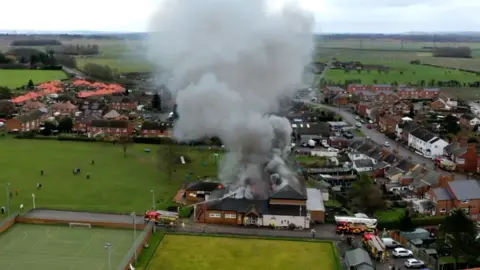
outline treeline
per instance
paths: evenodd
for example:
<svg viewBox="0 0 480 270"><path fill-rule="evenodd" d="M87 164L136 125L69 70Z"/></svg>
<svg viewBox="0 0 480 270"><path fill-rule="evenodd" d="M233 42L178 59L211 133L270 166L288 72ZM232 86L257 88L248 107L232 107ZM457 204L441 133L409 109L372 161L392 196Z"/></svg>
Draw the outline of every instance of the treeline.
<svg viewBox="0 0 480 270"><path fill-rule="evenodd" d="M98 79L105 80L113 80L114 71L108 66L104 66L92 63L89 63L84 66L82 71L87 75Z"/></svg>
<svg viewBox="0 0 480 270"><path fill-rule="evenodd" d="M318 35L315 37L319 40L336 40L355 39L359 39L372 40L370 39L383 40L381 39L391 40L419 42L480 42L480 35L458 34L428 34L420 35L422 34L415 35L403 34L329 34L327 35Z"/></svg>
<svg viewBox="0 0 480 270"><path fill-rule="evenodd" d="M6 53L0 53L0 68L5 69L26 69L31 68L49 70L60 70L62 69L61 65L73 68L76 67L76 61L73 57L65 55L56 55L51 51L43 52L35 49L29 48L17 48L11 50Z"/></svg>
<svg viewBox="0 0 480 270"><path fill-rule="evenodd" d="M432 53L434 57L443 57L464 58L472 58L472 52L470 47L463 46L461 47L437 47L433 48Z"/></svg>
<svg viewBox="0 0 480 270"><path fill-rule="evenodd" d="M10 46L59 46L63 44L60 41L52 39L27 39L25 40L15 40L10 43Z"/></svg>
<svg viewBox="0 0 480 270"><path fill-rule="evenodd" d="M49 48L46 50L51 50L55 52L56 54L71 55L96 55L100 53L100 50L99 46L95 44L91 45L90 44L86 45L82 45L76 44L78 45L66 45Z"/></svg>

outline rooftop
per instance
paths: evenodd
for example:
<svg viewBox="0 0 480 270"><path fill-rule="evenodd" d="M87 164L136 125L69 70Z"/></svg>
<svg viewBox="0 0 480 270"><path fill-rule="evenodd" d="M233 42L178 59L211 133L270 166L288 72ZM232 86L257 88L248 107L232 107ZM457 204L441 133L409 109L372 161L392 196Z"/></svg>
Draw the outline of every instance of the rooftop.
<svg viewBox="0 0 480 270"><path fill-rule="evenodd" d="M457 200L463 200L480 199L480 188L479 181L471 180L458 180L450 182L448 184L453 194Z"/></svg>

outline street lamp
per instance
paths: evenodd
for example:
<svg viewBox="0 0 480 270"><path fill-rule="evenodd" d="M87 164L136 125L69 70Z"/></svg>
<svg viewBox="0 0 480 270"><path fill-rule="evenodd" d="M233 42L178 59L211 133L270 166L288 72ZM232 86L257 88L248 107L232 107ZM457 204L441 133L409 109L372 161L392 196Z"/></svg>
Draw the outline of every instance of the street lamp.
<svg viewBox="0 0 480 270"><path fill-rule="evenodd" d="M111 245L110 243L106 243L105 245L105 249L107 249L108 255L108 269L111 270Z"/></svg>
<svg viewBox="0 0 480 270"><path fill-rule="evenodd" d="M136 213L134 212L132 212L131 215L133 219L133 245L135 245L136 239L137 238L136 235ZM136 264L137 260L137 249L135 249L134 257L134 261Z"/></svg>
<svg viewBox="0 0 480 270"><path fill-rule="evenodd" d="M32 193L33 208L34 210L36 208L35 195L36 194Z"/></svg>
<svg viewBox="0 0 480 270"><path fill-rule="evenodd" d="M155 201L155 196L153 188L151 191L150 189L150 191L152 195L152 210L155 210L156 206Z"/></svg>
<svg viewBox="0 0 480 270"><path fill-rule="evenodd" d="M7 217L10 216L10 183L7 183L6 187L7 203Z"/></svg>

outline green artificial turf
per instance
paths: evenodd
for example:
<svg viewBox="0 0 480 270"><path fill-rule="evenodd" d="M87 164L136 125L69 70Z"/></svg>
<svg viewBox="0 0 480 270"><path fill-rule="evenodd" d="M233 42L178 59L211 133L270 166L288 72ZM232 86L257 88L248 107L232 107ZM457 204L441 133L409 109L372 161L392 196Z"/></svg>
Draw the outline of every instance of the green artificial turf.
<svg viewBox="0 0 480 270"><path fill-rule="evenodd" d="M10 183L10 191L12 195L10 201L12 212L18 212L20 203L25 205L25 211L33 207L32 194L35 193L36 207L100 212L129 213L133 211L140 212L144 211L152 206L152 195L150 191L154 190L156 204L157 208L163 209L173 204L173 198L178 190L185 182L196 180L197 176L216 175L217 167L212 152L199 150L184 146L172 146L175 155L187 157L188 164L174 164L171 169L172 173L171 181L167 176L167 167L157 157L157 149L165 150L165 146L136 144L129 146L126 159L124 156L123 147L109 143L38 140L0 138L0 206L6 206L7 183ZM75 175L71 172L76 168L81 168L81 175ZM42 188L37 191L36 184L41 182ZM151 153L144 152L145 148L151 148ZM91 175L90 179L86 179L87 172ZM40 170L44 170L44 176L40 175ZM91 160L95 160L95 165L91 164ZM191 173L190 177L185 176Z"/></svg>
<svg viewBox="0 0 480 270"><path fill-rule="evenodd" d="M330 243L326 243L298 241L254 239L242 238L176 235L165 235L157 251L147 267L147 270L165 269L174 270L232 270L255 269L283 270L300 269L315 269L330 270L337 269L336 255Z"/></svg>

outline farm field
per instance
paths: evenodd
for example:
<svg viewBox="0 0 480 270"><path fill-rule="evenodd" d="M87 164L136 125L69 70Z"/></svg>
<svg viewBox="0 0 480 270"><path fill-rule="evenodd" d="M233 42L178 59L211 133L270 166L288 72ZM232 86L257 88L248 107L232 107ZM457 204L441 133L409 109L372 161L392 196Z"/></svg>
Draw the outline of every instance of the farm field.
<svg viewBox="0 0 480 270"><path fill-rule="evenodd" d="M111 57L96 56L92 57L77 57L77 65L78 69L82 70L85 65L89 63L92 63L104 66L108 66L117 73L140 72L148 72L153 70L151 66L146 60L140 59L129 59L121 57L115 58L117 57Z"/></svg>
<svg viewBox="0 0 480 270"><path fill-rule="evenodd" d="M435 46L442 47L454 47L467 46L474 50L480 50L480 42L438 42L434 45L432 36L432 42L427 42L407 41L403 42L403 46L401 40L387 39L355 39L333 40L326 40L324 39L319 41L319 46L327 48L341 48L364 49L369 49L376 50L374 49L391 50L410 50L414 51L427 50L423 47L431 47Z"/></svg>
<svg viewBox="0 0 480 270"><path fill-rule="evenodd" d="M389 84L395 81L401 84L405 84L410 83L415 84L419 81L423 80L427 82L433 80L441 80L445 81L450 80L456 80L462 82L473 82L479 80L479 77L472 73L454 70L449 70L441 68L418 65L410 65L412 64L405 65L398 63L395 65L389 65L393 69L386 73L379 73L373 70L369 72L367 71L361 71L361 73L354 71L347 73L343 70L333 69L329 70L326 76L326 80L339 81L343 82L345 80L361 80L361 84L373 84L377 83L382 84Z"/></svg>
<svg viewBox="0 0 480 270"><path fill-rule="evenodd" d="M116 265L120 264L132 244L132 234L131 230L122 230L98 228L70 228L67 226L56 226L21 224L16 224L0 235L0 264L4 270L18 270L29 269L46 270L65 269L76 270L87 269L108 270L108 254L104 247L106 243L111 243L111 259L112 269L116 269Z"/></svg>
<svg viewBox="0 0 480 270"><path fill-rule="evenodd" d="M0 138L0 167L3 171L0 175L0 186L5 192L0 192L0 202L4 205L6 201L5 187L9 182L12 195L10 200L12 212L19 212L19 204L24 204L26 210L32 208L32 193L35 193L36 207L102 212L120 213L143 212L152 205L152 198L150 190L154 190L157 208L163 209L173 204L173 198L179 188L186 182L199 176L215 176L217 171L212 152L206 151L202 152L186 146L172 146L172 155L185 157L187 164L183 164L179 161L171 166L172 174L170 181L167 176L167 168L158 159L157 150L165 151L165 146L135 144L128 146L127 158L124 157L123 147L109 143L58 141L53 140L37 140ZM81 168L81 175L72 175L75 168ZM37 191L36 184L41 182L42 188ZM144 152L145 147L151 149L150 153ZM40 170L44 170L44 176L40 175ZM90 174L90 179L86 179L86 173ZM96 161L94 165L90 164L92 160ZM187 179L186 174L192 174Z"/></svg>
<svg viewBox="0 0 480 270"><path fill-rule="evenodd" d="M473 101L480 100L480 90L477 88L443 88L440 90L448 96L454 99L460 99L466 101Z"/></svg>
<svg viewBox="0 0 480 270"><path fill-rule="evenodd" d="M165 235L160 245L146 269L147 270L163 269L176 270L233 270L256 269L282 270L299 269L310 269L317 267L324 270L337 270L336 255L330 243L309 242L303 241L271 240L241 238L179 235Z"/></svg>
<svg viewBox="0 0 480 270"><path fill-rule="evenodd" d="M57 80L66 79L67 75L63 71L51 70L14 70L0 69L0 86L4 86L10 88L17 88L27 84L30 79L32 80L34 84L38 84L49 81L53 80Z"/></svg>

